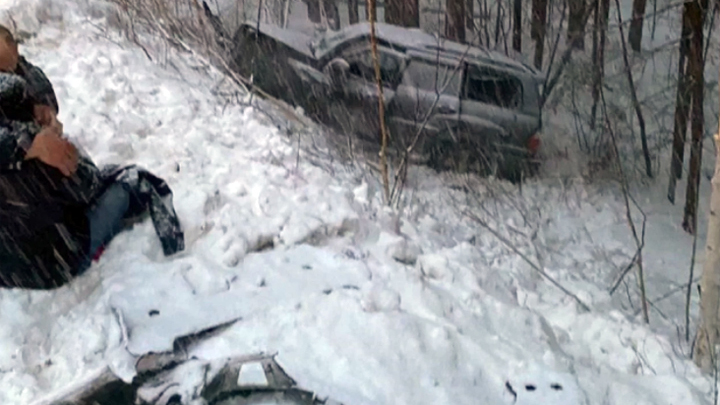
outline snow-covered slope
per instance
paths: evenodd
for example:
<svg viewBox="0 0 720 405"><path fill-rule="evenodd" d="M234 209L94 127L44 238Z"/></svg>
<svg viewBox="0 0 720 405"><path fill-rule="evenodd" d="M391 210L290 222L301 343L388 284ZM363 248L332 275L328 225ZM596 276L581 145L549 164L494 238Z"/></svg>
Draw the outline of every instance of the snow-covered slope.
<svg viewBox="0 0 720 405"><path fill-rule="evenodd" d="M193 355L206 358L258 352L278 352L278 360L303 387L351 405L380 404L705 404L712 386L677 349L672 337L644 326L605 291L614 274L634 252L627 235L622 205L616 195L579 184L547 180L531 182L520 192L507 185L495 184L485 213L500 230L592 309L587 313L489 233L460 214L472 205L447 184L458 181L419 168L411 173L408 205L398 220L382 207L377 183L366 173L297 150L298 139L278 131L260 110L227 100L228 84L202 61L169 50L153 61L106 24L108 8L96 1L6 1L20 27L35 34L21 51L48 74L57 91L66 132L100 163L135 162L166 178L175 191L175 205L187 232L187 252L165 259L149 222L121 234L89 272L65 288L50 292L0 291L0 404L26 404L108 364L126 378L133 372L127 355L168 348L175 336L232 319L242 318L227 331L194 349ZM667 248L657 247L657 260L679 260ZM668 323L656 321L657 330L664 332Z"/></svg>

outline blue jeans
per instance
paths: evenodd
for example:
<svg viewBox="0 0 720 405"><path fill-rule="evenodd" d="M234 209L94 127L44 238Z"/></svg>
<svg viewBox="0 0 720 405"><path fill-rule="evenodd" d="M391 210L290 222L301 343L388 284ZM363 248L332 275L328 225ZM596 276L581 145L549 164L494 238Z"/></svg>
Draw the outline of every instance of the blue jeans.
<svg viewBox="0 0 720 405"><path fill-rule="evenodd" d="M130 201L130 193L123 185L118 183L111 186L99 197L95 205L88 211L87 216L89 221L90 235L90 245L87 259L82 267L81 272L85 271L91 264L93 256L123 229L123 219L129 207Z"/></svg>

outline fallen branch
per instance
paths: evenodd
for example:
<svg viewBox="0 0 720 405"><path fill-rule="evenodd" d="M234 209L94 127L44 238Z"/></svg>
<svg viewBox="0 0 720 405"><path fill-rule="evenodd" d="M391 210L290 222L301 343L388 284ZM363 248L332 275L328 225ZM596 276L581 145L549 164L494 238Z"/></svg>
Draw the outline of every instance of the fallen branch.
<svg viewBox="0 0 720 405"><path fill-rule="evenodd" d="M633 257L630 262L625 268L618 276L614 282L609 290L609 295L613 295L625 277L632 269L636 263L639 254L641 250L637 249Z"/></svg>

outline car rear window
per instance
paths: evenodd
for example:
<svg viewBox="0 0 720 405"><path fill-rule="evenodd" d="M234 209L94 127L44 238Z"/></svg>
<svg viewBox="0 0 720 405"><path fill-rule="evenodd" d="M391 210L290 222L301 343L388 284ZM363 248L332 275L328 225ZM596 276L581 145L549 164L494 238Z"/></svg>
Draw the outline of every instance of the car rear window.
<svg viewBox="0 0 720 405"><path fill-rule="evenodd" d="M469 66L467 72L467 76L464 94L463 98L510 109L519 109L522 105L523 89L521 81L513 76L487 67Z"/></svg>
<svg viewBox="0 0 720 405"><path fill-rule="evenodd" d="M416 59L413 59L410 64L407 73L412 86L424 90L449 95L459 96L461 85L461 72L459 68L445 64Z"/></svg>

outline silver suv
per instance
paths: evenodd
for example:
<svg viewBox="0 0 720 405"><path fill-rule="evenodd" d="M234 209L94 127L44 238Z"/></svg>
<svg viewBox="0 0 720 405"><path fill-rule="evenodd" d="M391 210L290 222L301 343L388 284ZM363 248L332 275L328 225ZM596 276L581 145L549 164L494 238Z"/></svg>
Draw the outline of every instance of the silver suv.
<svg viewBox="0 0 720 405"><path fill-rule="evenodd" d="M417 139L416 150L422 151L437 168L448 168L447 160L461 169L487 169L490 165L512 179L528 172L538 152L541 123L540 87L544 78L532 67L498 53L446 40L419 30L378 23L377 27L378 49L386 119L393 144L398 147L405 147ZM247 23L238 29L232 41L234 68L247 77L254 73L255 83L270 94L302 107L313 117L337 128L375 142L379 137L378 92L371 50L369 23L354 24L339 31L312 36L266 24Z"/></svg>

